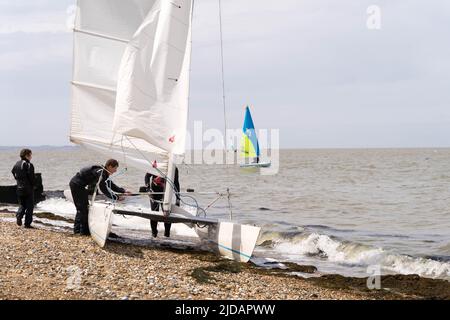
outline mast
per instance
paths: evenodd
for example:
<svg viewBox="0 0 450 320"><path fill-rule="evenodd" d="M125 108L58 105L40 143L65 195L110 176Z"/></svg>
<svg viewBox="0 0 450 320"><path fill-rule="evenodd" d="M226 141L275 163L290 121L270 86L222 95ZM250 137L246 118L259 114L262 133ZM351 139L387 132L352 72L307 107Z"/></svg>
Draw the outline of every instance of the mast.
<svg viewBox="0 0 450 320"><path fill-rule="evenodd" d="M175 171L176 169L174 159L174 155L170 153L168 167L168 171L166 179L163 207L163 211L165 215L169 215L171 211L172 202L174 191L174 185Z"/></svg>
<svg viewBox="0 0 450 320"><path fill-rule="evenodd" d="M165 215L169 216L171 212L172 202L174 193L175 181L174 182L176 169L175 162L175 156L173 153L169 153L168 172L167 170L165 193L164 191L163 211ZM188 103L187 101L188 107L188 114L189 112L190 90L191 60L192 62L192 26L195 3L195 0L192 0L192 3L190 17L190 23L191 27L190 32L190 47L189 66ZM182 190L178 190L179 192Z"/></svg>

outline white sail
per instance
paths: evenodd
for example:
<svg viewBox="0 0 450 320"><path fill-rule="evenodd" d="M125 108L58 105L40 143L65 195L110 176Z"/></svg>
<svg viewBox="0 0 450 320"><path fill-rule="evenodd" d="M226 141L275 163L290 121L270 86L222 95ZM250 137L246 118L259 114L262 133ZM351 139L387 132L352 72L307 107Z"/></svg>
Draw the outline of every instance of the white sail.
<svg viewBox="0 0 450 320"><path fill-rule="evenodd" d="M150 30L145 27L151 16L157 15L159 20L164 20L163 14L168 10L161 10L167 5L179 7L178 3L188 3L190 12L191 1L149 0L79 0L74 33L74 63L72 87L71 141L104 154L109 157L115 157L119 160L124 160L129 164L147 171L151 171L149 163L156 161L160 170L166 171L170 148L162 148L152 139L144 139L140 136L125 131L115 132L113 126L116 110L116 102L118 82L118 78L123 79L123 72L118 71L124 69L121 65L129 49L129 45L133 44L141 31L150 32L154 31L154 37L167 33L173 34L173 30L165 29L172 27L172 24L158 24L158 29ZM165 125L164 121L153 122L160 119L148 117L146 121L148 126ZM155 55L155 59L164 60L165 56L170 56L171 48L165 54L160 51ZM181 127L186 119L182 118L174 124ZM178 104L187 111L187 107L184 103ZM190 34L190 18L187 25ZM167 117L162 112L159 117ZM145 122L144 118L138 121ZM123 88L122 82L119 88ZM190 54L190 50L185 51Z"/></svg>
<svg viewBox="0 0 450 320"><path fill-rule="evenodd" d="M189 79L191 48L191 32L192 0L179 0L175 1L159 0L154 5L144 21L126 48L119 72L114 131L120 134L142 139L167 152L178 155L183 155L185 151L185 145L188 110Z"/></svg>
<svg viewBox="0 0 450 320"><path fill-rule="evenodd" d="M71 141L145 170L158 174L158 170L152 170L155 161L165 177L174 181L176 157L184 155L188 109L189 77L191 53L191 32L193 0L79 0L74 39L74 65L72 87ZM221 254L241 262L247 262L250 258L261 228L198 217L172 204L173 188L166 188L163 204L164 219L176 223L185 223L189 226L206 223L207 228L195 228L201 238L217 245ZM94 239L101 247L105 246L112 224L114 214L133 216L154 221L163 218L159 212L134 212L121 210L119 205L94 201L89 208L89 228Z"/></svg>

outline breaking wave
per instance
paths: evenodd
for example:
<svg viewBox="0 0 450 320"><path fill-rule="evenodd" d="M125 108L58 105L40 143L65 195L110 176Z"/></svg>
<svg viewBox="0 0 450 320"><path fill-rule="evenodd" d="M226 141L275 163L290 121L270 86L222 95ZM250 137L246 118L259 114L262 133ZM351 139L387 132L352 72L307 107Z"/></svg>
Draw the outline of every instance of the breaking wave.
<svg viewBox="0 0 450 320"><path fill-rule="evenodd" d="M446 262L441 259L435 259L403 255L390 252L384 249L350 242L340 241L327 235L317 234L319 233L299 234L293 237L292 235L286 237L282 234L273 232L264 234L259 241L261 246L269 246L276 252L282 255L305 257L312 257L349 267L357 267L380 266L383 273L411 274L416 274L424 277L450 280L450 263Z"/></svg>

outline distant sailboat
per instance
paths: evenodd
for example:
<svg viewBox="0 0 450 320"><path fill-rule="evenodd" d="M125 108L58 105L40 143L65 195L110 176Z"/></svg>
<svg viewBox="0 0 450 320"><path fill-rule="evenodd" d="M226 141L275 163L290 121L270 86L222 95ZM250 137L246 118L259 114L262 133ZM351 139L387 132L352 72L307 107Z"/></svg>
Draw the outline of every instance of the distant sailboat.
<svg viewBox="0 0 450 320"><path fill-rule="evenodd" d="M253 120L251 114L250 109L247 105L246 112L244 121L242 142L241 143L241 156L245 159L246 163L241 165L242 168L252 168L250 167L259 168L266 168L271 166L271 162L260 163L260 149L258 140Z"/></svg>

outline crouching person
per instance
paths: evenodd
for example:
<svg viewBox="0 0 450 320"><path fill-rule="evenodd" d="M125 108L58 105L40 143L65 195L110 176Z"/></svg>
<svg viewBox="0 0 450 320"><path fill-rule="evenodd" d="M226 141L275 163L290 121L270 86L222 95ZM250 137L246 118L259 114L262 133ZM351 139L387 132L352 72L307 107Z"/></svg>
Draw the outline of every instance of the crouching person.
<svg viewBox="0 0 450 320"><path fill-rule="evenodd" d="M120 194L129 193L124 189L119 187L111 181L106 182L110 176L117 172L119 165L118 160L111 159L106 162L105 167L96 165L81 169L70 181L70 187L74 203L77 211L76 214L74 228L74 234L80 234L86 236L90 235L88 220L89 208L88 192L87 187L90 185L98 183L100 179L99 188L105 196L111 199L118 200L119 196L115 193L122 193Z"/></svg>

